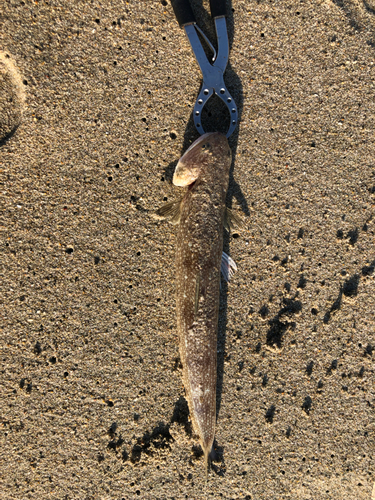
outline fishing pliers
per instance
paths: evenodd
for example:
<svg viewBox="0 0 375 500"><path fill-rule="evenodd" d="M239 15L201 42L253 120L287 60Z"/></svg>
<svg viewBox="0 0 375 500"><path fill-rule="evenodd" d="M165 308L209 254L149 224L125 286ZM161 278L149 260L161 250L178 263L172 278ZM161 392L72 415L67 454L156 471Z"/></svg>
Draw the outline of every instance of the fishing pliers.
<svg viewBox="0 0 375 500"><path fill-rule="evenodd" d="M211 15L215 23L216 32L218 43L218 48L217 53L208 39L201 29L197 26L194 14L190 5L189 0L171 0L172 5L179 25L184 28L203 76L203 84L195 104L193 112L195 126L200 135L204 134L201 118L202 110L210 97L215 93L225 104L229 110L230 118L230 123L228 131L226 135L227 138L232 134L237 125L238 115L236 104L225 86L223 75L227 65L229 53L229 45L226 22L226 0L210 0L210 5ZM214 53L212 65L208 60L199 38L198 33L199 33Z"/></svg>

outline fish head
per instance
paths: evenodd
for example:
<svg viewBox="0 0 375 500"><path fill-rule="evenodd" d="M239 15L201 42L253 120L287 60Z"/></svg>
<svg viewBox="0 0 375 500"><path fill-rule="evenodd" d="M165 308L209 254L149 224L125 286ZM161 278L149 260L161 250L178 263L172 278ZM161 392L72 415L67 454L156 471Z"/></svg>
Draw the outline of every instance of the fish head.
<svg viewBox="0 0 375 500"><path fill-rule="evenodd" d="M197 180L205 166L215 158L220 159L224 157L229 161L219 163L227 165L229 170L231 162L231 151L226 136L218 132L207 133L198 138L187 150L179 160L176 167L173 178L173 184L177 186L188 186Z"/></svg>

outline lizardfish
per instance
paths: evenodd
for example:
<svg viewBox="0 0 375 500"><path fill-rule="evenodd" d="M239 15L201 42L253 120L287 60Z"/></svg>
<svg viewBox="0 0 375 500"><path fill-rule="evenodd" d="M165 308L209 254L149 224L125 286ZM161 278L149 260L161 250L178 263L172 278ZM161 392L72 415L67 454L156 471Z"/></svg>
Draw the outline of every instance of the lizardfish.
<svg viewBox="0 0 375 500"><path fill-rule="evenodd" d="M232 155L226 136L219 133L208 133L203 135L192 144L180 159L174 172L173 183L177 186L187 186L188 189L181 201L169 203L158 210L155 214L161 218L169 218L170 222L179 225L177 240L176 267L177 323L180 355L183 369L183 381L194 430L199 437L205 458L206 470L215 435L217 368L217 339L220 292L220 271L228 282L237 267L233 260L223 252L223 227L229 228L232 221L240 225L240 221L225 205L229 181L229 174Z"/></svg>

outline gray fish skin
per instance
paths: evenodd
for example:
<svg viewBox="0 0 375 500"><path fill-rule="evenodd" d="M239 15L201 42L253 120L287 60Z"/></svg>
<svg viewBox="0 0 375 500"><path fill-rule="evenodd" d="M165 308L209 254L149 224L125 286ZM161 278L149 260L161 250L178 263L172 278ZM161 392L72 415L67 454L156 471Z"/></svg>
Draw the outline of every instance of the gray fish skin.
<svg viewBox="0 0 375 500"><path fill-rule="evenodd" d="M183 368L183 380L194 429L199 436L207 466L208 456L212 448L215 433L217 369L217 339L220 287L220 271L223 247L223 226L226 207L225 203L229 180L229 173L231 162L231 152L226 137L219 133L210 133L202 136L191 146L178 162L173 180L176 185L189 185L188 190L180 204L180 215L177 239L176 271L177 321L180 354Z"/></svg>

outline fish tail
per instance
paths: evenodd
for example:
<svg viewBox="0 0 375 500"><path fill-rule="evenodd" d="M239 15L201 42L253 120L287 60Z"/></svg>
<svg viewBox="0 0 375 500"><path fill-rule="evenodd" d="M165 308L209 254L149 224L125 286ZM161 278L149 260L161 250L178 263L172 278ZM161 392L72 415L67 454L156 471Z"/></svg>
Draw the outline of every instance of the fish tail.
<svg viewBox="0 0 375 500"><path fill-rule="evenodd" d="M205 474L206 484L207 486L208 478L208 473L209 461L208 463L209 456L209 452L207 448L204 451L204 460Z"/></svg>
<svg viewBox="0 0 375 500"><path fill-rule="evenodd" d="M209 459L211 459L212 444L205 443L205 446L202 446L202 447L204 454L204 462L205 472L206 486L208 482L208 473L210 465Z"/></svg>

